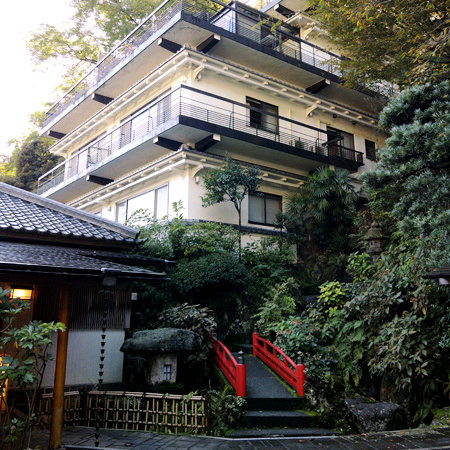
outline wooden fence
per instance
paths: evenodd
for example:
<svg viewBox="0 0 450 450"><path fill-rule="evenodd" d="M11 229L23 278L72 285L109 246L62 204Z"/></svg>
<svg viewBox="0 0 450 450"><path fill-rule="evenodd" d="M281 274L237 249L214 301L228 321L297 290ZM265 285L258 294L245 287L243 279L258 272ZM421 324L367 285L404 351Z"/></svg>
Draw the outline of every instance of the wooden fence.
<svg viewBox="0 0 450 450"><path fill-rule="evenodd" d="M65 392L64 407L64 426L82 426L146 431L197 434L205 434L208 429L208 411L209 403L207 397L195 395L174 395L136 392L98 391L91 391L87 392ZM36 414L37 420L36 428L48 428L50 424L52 405L52 394L44 394L40 400Z"/></svg>

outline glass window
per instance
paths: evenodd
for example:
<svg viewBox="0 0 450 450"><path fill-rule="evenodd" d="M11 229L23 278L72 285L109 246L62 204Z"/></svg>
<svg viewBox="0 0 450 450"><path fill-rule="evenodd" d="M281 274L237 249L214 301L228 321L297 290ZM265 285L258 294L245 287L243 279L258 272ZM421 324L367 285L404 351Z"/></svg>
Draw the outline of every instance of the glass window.
<svg viewBox="0 0 450 450"><path fill-rule="evenodd" d="M161 219L168 215L168 185L167 185L160 188L156 189L155 194L155 218Z"/></svg>
<svg viewBox="0 0 450 450"><path fill-rule="evenodd" d="M171 380L172 370L172 365L164 365L163 370L163 381L169 381Z"/></svg>
<svg viewBox="0 0 450 450"><path fill-rule="evenodd" d="M276 214L282 211L282 197L280 196L262 193L251 195L249 195L249 223L255 223L267 225L274 225L276 221Z"/></svg>
<svg viewBox="0 0 450 450"><path fill-rule="evenodd" d="M126 220L130 218L133 213L141 209L145 209L152 216L157 219L161 219L168 215L168 185L163 186L116 204L116 221L120 223L125 223Z"/></svg>
<svg viewBox="0 0 450 450"><path fill-rule="evenodd" d="M330 127L327 127L328 140L330 143L329 148L333 147L344 147L348 149L354 150L354 135L350 133Z"/></svg>
<svg viewBox="0 0 450 450"><path fill-rule="evenodd" d="M371 141L366 139L365 142L366 158L372 161L376 161L376 147L375 142Z"/></svg>
<svg viewBox="0 0 450 450"><path fill-rule="evenodd" d="M278 107L249 97L247 97L246 100L247 105L250 107L248 111L248 125L255 128L274 133L278 133Z"/></svg>

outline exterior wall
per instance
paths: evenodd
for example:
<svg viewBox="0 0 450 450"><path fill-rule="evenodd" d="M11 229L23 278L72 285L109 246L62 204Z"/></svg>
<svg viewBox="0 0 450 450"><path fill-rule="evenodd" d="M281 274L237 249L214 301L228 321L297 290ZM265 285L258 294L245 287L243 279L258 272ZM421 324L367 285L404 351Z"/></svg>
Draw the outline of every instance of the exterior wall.
<svg viewBox="0 0 450 450"><path fill-rule="evenodd" d="M101 341L101 330L96 331L86 330L81 331L69 331L68 349L65 386L89 385L93 386L98 385ZM123 330L106 330L105 359L105 363L103 379L103 383L119 383L122 381L123 359L123 355L119 350L124 341L125 335ZM53 387L53 380L55 369L55 361L50 361L47 366L42 385L43 388L49 388ZM54 336L51 351L54 358L56 355L57 341L57 337Z"/></svg>

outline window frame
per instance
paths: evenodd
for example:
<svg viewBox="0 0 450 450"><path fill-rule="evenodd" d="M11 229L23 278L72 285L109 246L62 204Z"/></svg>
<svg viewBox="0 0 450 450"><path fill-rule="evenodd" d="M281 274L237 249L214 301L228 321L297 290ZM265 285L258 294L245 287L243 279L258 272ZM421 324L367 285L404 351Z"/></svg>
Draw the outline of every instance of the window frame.
<svg viewBox="0 0 450 450"><path fill-rule="evenodd" d="M169 183L165 183L165 184L158 186L153 189L148 190L134 196L128 198L119 202L116 202L115 221L122 224L126 222L133 213L128 214L128 207L129 201L153 192L154 192L153 207L153 211L152 213L155 219L158 220L162 219L166 215L168 215L169 209ZM162 189L167 187L167 198L166 209L167 213L161 217L156 217L155 214L158 209L158 202L157 191ZM122 222L119 221L119 208L125 204L125 220Z"/></svg>
<svg viewBox="0 0 450 450"><path fill-rule="evenodd" d="M247 114L247 126L263 131L275 134L279 134L279 110L278 106L256 99L252 97L246 96ZM267 120L267 117L272 117L276 123L272 124Z"/></svg>
<svg viewBox="0 0 450 450"><path fill-rule="evenodd" d="M280 207L279 212L283 212L283 197L280 195L263 192L256 192L258 193L249 194L248 199L248 224L253 224L271 226L273 227L277 225L273 222L268 222L267 213L268 208L267 207L267 200L275 200L279 201L279 205ZM250 212L251 206L251 198L253 197L262 198L264 201L264 209L263 213L264 217L264 221L263 222L252 220L250 220L251 210Z"/></svg>
<svg viewBox="0 0 450 450"><path fill-rule="evenodd" d="M377 151L376 144L374 141L367 139L365 139L365 158L369 160L375 162L377 161ZM368 143L370 143L371 144L370 147L372 147L372 145L373 143L373 147L374 148L369 148Z"/></svg>

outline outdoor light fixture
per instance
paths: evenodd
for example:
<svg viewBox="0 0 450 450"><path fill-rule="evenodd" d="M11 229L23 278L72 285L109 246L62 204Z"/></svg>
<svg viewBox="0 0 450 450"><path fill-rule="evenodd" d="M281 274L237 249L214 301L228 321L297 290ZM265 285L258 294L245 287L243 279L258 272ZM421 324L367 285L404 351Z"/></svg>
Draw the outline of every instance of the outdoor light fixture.
<svg viewBox="0 0 450 450"><path fill-rule="evenodd" d="M33 287L29 286L13 286L11 292L11 298L19 298L22 300L31 300L33 296Z"/></svg>

